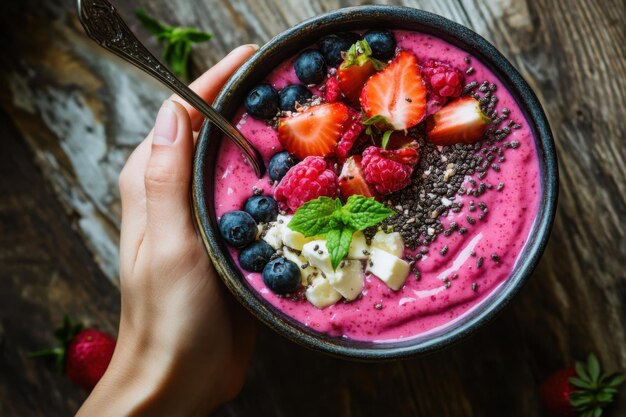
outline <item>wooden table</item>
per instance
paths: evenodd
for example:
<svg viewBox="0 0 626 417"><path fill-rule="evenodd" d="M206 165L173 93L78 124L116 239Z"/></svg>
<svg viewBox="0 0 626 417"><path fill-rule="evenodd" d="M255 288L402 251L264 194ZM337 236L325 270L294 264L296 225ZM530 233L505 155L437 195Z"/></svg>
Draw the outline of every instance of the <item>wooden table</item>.
<svg viewBox="0 0 626 417"><path fill-rule="evenodd" d="M536 387L550 372L594 351L609 370L626 369L626 234L623 217L626 212L626 153L625 149L626 65L626 3L622 0L519 0L393 1L429 10L471 27L492 42L512 61L538 94L550 119L560 158L561 188L558 213L549 246L536 272L514 302L497 321L460 345L427 357L386 364L364 364L341 361L300 348L262 326L247 383L239 397L216 414L220 416L541 416ZM149 129L166 91L97 47L82 34L71 0L2 1L1 11L0 162L0 416L64 416L73 413L87 395L56 373L50 363L28 358L26 353L54 343L50 331L65 313L115 332L119 311L117 273L119 210L117 175L128 154ZM157 53L159 48L133 18L133 10L140 5L167 22L199 27L217 34L211 42L193 49L192 70L197 75L239 44L265 41L298 21L357 1L233 0L116 1L132 26ZM622 391L610 416L626 415L626 392Z"/></svg>

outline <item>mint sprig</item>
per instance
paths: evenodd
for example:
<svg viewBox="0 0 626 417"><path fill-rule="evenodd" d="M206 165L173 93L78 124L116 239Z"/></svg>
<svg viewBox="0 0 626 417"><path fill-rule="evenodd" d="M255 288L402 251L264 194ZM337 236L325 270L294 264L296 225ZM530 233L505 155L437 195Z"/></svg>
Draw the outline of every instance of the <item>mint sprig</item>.
<svg viewBox="0 0 626 417"><path fill-rule="evenodd" d="M158 41L164 43L163 58L172 71L178 76L186 77L188 74L188 63L191 50L192 44L206 42L212 38L212 34L189 27L175 27L167 25L150 16L142 9L136 9L136 15L144 27L153 34Z"/></svg>
<svg viewBox="0 0 626 417"><path fill-rule="evenodd" d="M326 239L333 269L336 269L340 262L347 256L354 232L366 229L378 224L395 213L374 199L358 195L354 195L349 197L345 205L342 205L340 200L327 197L320 197L303 204L295 213L287 227L302 234L306 237L320 236Z"/></svg>

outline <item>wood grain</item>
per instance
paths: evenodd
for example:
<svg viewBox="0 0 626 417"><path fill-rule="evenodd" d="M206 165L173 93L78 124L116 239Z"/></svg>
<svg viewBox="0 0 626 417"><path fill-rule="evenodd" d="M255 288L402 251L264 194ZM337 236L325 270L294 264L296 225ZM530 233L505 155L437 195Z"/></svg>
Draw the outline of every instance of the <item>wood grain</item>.
<svg viewBox="0 0 626 417"><path fill-rule="evenodd" d="M387 364L362 364L337 360L300 348L262 327L247 385L237 399L215 413L220 416L379 416L542 416L536 390L539 382L552 371L594 350L608 369L626 369L626 234L622 218L626 212L626 162L624 110L626 103L625 3L621 0L594 1L516 0L407 1L388 2L427 9L475 29L508 57L537 92L550 121L559 151L561 182L558 213L550 244L535 274L509 309L495 322L464 343L428 357ZM0 116L0 169L2 173L0 195L0 415L66 415L75 410L85 395L53 372L52 367L27 358L25 353L53 342L47 330L66 311L114 330L119 310L117 278L119 211L117 176L128 154L150 129L156 110L167 93L125 64L102 52L86 39L78 25L71 0L51 2L30 0L2 3L0 42L12 46L0 55L0 103L8 116ZM141 1L116 2L133 27L156 53L160 49L136 23L131 13L138 5L169 23L199 27L217 34L211 42L193 49L191 70L196 76L240 43L263 43L281 31L310 16L361 2L333 0L312 2L267 0ZM626 415L626 393L623 389L609 416Z"/></svg>

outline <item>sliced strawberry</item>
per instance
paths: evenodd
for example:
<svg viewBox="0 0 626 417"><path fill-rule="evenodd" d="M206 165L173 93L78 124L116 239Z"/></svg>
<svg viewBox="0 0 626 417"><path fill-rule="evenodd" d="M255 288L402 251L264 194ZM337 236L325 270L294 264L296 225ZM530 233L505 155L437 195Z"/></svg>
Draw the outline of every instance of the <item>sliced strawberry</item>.
<svg viewBox="0 0 626 417"><path fill-rule="evenodd" d="M471 97L463 97L447 104L428 119L427 124L427 135L430 141L437 145L446 145L458 143L473 143L482 138L490 120L481 110L479 102L475 99Z"/></svg>
<svg viewBox="0 0 626 417"><path fill-rule="evenodd" d="M341 93L339 87L339 83L338 79L334 76L330 76L327 80L325 86L325 100L330 103L338 101L340 97Z"/></svg>
<svg viewBox="0 0 626 417"><path fill-rule="evenodd" d="M337 145L336 154L341 158L347 157L354 144L364 129L361 113L353 109L349 108L349 117L347 121L344 125L344 132Z"/></svg>
<svg viewBox="0 0 626 417"><path fill-rule="evenodd" d="M368 184L365 180L361 164L361 156L351 156L345 162L339 177L339 185L341 194L345 199L352 195L362 195L366 197L375 197L377 196L375 192Z"/></svg>
<svg viewBox="0 0 626 417"><path fill-rule="evenodd" d="M376 125L384 130L389 127L395 130L404 130L416 125L424 118L426 107L426 89L422 82L421 74L418 66L417 59L413 53L406 51L401 51L385 69L371 76L365 85L361 93L360 100L363 110L368 118L379 116L385 122Z"/></svg>
<svg viewBox="0 0 626 417"><path fill-rule="evenodd" d="M414 137L406 135L402 132L393 132L390 137L386 149L391 150L399 149L407 147L418 147Z"/></svg>
<svg viewBox="0 0 626 417"><path fill-rule="evenodd" d="M372 52L366 40L361 40L352 45L347 52L344 60L338 69L337 74L339 82L339 87L343 94L352 102L357 102L359 98L361 91L366 82L371 76L384 67L383 63L371 57Z"/></svg>
<svg viewBox="0 0 626 417"><path fill-rule="evenodd" d="M338 141L343 133L343 126L348 118L348 109L346 105L338 102L313 106L301 112L285 118L281 118L278 127L279 140L288 152L302 160L308 156L328 156L334 151Z"/></svg>

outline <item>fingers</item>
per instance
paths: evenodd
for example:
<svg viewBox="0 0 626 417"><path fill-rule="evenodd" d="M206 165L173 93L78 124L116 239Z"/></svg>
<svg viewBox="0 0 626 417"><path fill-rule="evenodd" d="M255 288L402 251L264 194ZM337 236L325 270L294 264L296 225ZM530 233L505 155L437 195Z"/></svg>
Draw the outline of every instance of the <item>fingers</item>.
<svg viewBox="0 0 626 417"><path fill-rule="evenodd" d="M185 236L189 233L193 233L193 228L189 196L192 166L192 158L193 136L189 115L181 104L167 100L159 111L152 136L151 152L145 171L144 181L146 200L146 226L145 239L154 239L164 244L169 240L175 240L177 236Z"/></svg>
<svg viewBox="0 0 626 417"><path fill-rule="evenodd" d="M192 83L189 87L208 103L212 103L222 87L233 73L258 49L258 45L249 44L241 46L235 49L228 55ZM193 130L199 130L205 117L178 96L174 95L170 99L181 103L189 114Z"/></svg>

